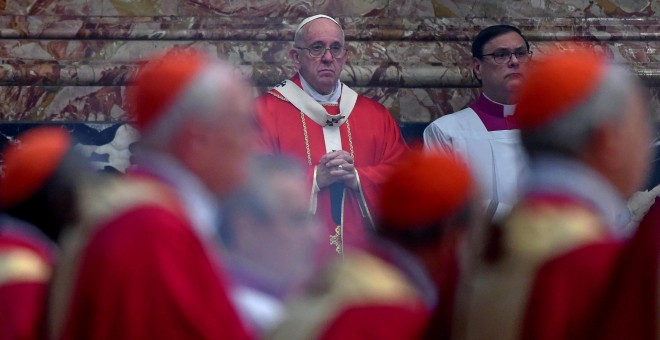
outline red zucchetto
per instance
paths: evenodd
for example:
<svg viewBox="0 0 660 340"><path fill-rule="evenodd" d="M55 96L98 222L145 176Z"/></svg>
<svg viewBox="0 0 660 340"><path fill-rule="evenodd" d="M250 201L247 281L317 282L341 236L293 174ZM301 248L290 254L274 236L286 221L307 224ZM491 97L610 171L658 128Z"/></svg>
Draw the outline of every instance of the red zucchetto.
<svg viewBox="0 0 660 340"><path fill-rule="evenodd" d="M29 130L18 137L17 142L8 146L4 151L2 157L3 175L0 179L0 207L8 208L29 198L39 190L55 172L64 157L71 147L71 137L67 131L57 127L37 127Z"/></svg>
<svg viewBox="0 0 660 340"><path fill-rule="evenodd" d="M390 176L383 184L381 188L381 201L380 220L390 228L397 228L403 230L427 226L428 224L439 221L456 213L469 199L472 194L473 180L470 172L466 165L455 155L444 153L434 153L410 152L395 168Z"/></svg>
<svg viewBox="0 0 660 340"><path fill-rule="evenodd" d="M139 68L132 85L128 90L127 98L131 103L131 112L139 131L144 132L165 114L167 114L171 105L175 103L210 61L202 52L191 49L173 49L151 59Z"/></svg>
<svg viewBox="0 0 660 340"><path fill-rule="evenodd" d="M573 51L553 51L545 54L531 63L519 91L517 105L515 113L522 130L533 129L546 124L567 114L574 108L587 101L591 96L595 94L602 80L608 61L607 57L592 51L577 47Z"/></svg>

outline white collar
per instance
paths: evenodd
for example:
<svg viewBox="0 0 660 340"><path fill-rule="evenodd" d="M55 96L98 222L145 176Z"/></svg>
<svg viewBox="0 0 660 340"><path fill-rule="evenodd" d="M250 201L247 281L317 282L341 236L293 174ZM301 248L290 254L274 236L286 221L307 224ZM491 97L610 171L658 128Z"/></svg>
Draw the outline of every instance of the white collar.
<svg viewBox="0 0 660 340"><path fill-rule="evenodd" d="M489 98L486 94L482 92L482 94L485 98L494 103L502 106L503 108L503 113L504 117L506 117L514 114L515 112L516 104L503 104L495 101Z"/></svg>
<svg viewBox="0 0 660 340"><path fill-rule="evenodd" d="M341 82L337 81L336 87L332 90L330 94L326 95L321 94L314 89L302 76L299 72L299 74L303 91L306 93L316 101L322 104L337 104L341 95L341 89L340 91Z"/></svg>
<svg viewBox="0 0 660 340"><path fill-rule="evenodd" d="M142 150L138 155L138 162L140 167L162 179L174 188L185 211L188 218L191 222L195 231L202 239L209 240L214 239L217 235L220 217L219 203L216 196L208 190L197 176L192 173L180 162L173 157L165 154Z"/></svg>
<svg viewBox="0 0 660 340"><path fill-rule="evenodd" d="M625 200L612 184L596 171L575 160L566 157L554 155L543 155L535 158L530 165L530 171L526 180L527 191L533 193L565 193L589 203L593 206L604 220L612 233L617 237L626 237L630 232L626 227L630 219L630 214Z"/></svg>

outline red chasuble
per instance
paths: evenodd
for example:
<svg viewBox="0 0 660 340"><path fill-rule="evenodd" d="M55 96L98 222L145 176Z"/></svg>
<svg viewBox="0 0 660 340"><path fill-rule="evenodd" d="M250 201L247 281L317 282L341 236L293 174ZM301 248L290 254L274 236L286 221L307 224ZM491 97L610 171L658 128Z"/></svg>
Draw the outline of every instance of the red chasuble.
<svg viewBox="0 0 660 340"><path fill-rule="evenodd" d="M540 268L530 294L522 330L521 339L538 340L565 339L570 340L591 339L587 334L590 321L597 309L598 302L605 298L604 293L605 288L611 277L613 264L619 252L619 242L603 240L603 242L587 245L571 251L548 262Z"/></svg>
<svg viewBox="0 0 660 340"><path fill-rule="evenodd" d="M53 263L53 256L51 247L45 239L28 232L23 232L16 227L9 230L0 228L0 283L0 339L42 339L45 335L45 319L48 284L51 275Z"/></svg>
<svg viewBox="0 0 660 340"><path fill-rule="evenodd" d="M387 109L379 103L360 95L347 122L340 126L342 148L353 155L362 192L346 189L343 218L343 244L348 245L363 245L365 240L365 229L368 224L364 220L374 215L377 187L384 180L396 159L404 153L406 146L396 123ZM266 152L288 154L298 157L309 165L307 172L311 183L314 176L314 167L326 152L324 137L322 127L302 113L274 89L258 98L257 104L258 116L261 131L259 147ZM337 224L332 219L330 205L330 191L327 186L318 193L317 214L327 228L329 236L334 235ZM358 202L363 196L370 213L362 215ZM339 107L324 105L329 114L339 114ZM291 80L300 87L299 75L295 75ZM334 247L329 245L328 249L333 251Z"/></svg>
<svg viewBox="0 0 660 340"><path fill-rule="evenodd" d="M612 237L604 221L591 206L569 195L561 194L531 194L524 198L516 207L502 225L490 227L487 242L486 258L477 264L472 271L463 276L456 295L457 301L452 332L456 337L464 339L534 339L580 339L589 321L588 317L594 305L601 295L620 246Z"/></svg>
<svg viewBox="0 0 660 340"><path fill-rule="evenodd" d="M412 280L400 268L377 256L365 252L348 249L343 260L337 259L318 274L309 289L291 302L288 307L287 318L267 337L272 340L343 339L371 339L375 340L404 339L419 339L425 330L430 317L429 307L422 294Z"/></svg>
<svg viewBox="0 0 660 340"><path fill-rule="evenodd" d="M358 340L366 339L377 340L385 340L396 339L407 340L420 339L427 325L430 313L421 305L416 306L392 305L374 303L373 305L351 306L342 311L327 327L318 338L325 340Z"/></svg>
<svg viewBox="0 0 660 340"><path fill-rule="evenodd" d="M151 200L135 202L121 209L91 232L78 260L77 275L62 335L62 339L244 339L249 337L227 295L227 283L218 262L206 248L205 241L197 234L169 191L163 190Z"/></svg>
<svg viewBox="0 0 660 340"><path fill-rule="evenodd" d="M596 311L592 331L588 336L589 339L660 339L660 298L658 294L660 267L660 199L656 198L655 202L640 224L636 233L631 240L625 247L613 273L610 283Z"/></svg>

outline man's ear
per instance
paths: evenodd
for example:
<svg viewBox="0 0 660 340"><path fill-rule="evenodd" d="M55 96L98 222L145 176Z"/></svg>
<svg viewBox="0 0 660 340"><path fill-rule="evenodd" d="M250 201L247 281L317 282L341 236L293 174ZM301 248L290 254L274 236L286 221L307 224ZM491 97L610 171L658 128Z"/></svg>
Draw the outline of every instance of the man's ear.
<svg viewBox="0 0 660 340"><path fill-rule="evenodd" d="M585 162L598 169L613 169L616 165L616 161L615 159L620 152L621 142L620 134L616 122L603 122L594 128L589 136L588 145L582 157L584 158Z"/></svg>
<svg viewBox="0 0 660 340"><path fill-rule="evenodd" d="M475 57L473 57L472 60L472 68L473 74L476 78L477 79L481 81L481 60Z"/></svg>
<svg viewBox="0 0 660 340"><path fill-rule="evenodd" d="M300 55L299 50L295 48L291 48L289 51L289 54L290 58L297 69L301 68L300 67L300 63L299 59Z"/></svg>

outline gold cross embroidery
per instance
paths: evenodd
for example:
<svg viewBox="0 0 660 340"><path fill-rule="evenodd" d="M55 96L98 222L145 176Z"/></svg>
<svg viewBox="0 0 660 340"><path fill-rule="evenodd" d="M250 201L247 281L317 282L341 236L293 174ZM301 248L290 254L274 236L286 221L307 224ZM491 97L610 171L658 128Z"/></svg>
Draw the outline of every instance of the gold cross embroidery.
<svg viewBox="0 0 660 340"><path fill-rule="evenodd" d="M342 250L341 237L342 231L341 226L338 225L335 230L335 234L330 236L329 238L330 242L330 245L334 245L336 247L336 251L338 254L342 254Z"/></svg>

